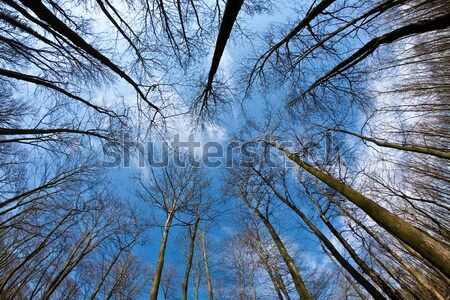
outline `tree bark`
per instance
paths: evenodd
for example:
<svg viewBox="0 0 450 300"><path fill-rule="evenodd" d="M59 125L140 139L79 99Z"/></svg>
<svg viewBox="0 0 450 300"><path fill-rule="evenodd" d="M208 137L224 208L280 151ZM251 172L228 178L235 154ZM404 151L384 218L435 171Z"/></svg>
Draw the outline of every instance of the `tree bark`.
<svg viewBox="0 0 450 300"><path fill-rule="evenodd" d="M258 227L254 226L256 227L252 230L256 232L251 236L253 236L255 240L254 244L252 243L257 249L256 248L259 257L263 266L267 272L271 281L278 298L278 299L282 300L284 299L282 294L281 293L281 289L277 276L278 275L276 270L271 267L270 260L270 256L266 251L260 237Z"/></svg>
<svg viewBox="0 0 450 300"><path fill-rule="evenodd" d="M300 273L294 261L288 252L280 238L277 233L275 229L265 216L256 208L252 207L249 205L254 212L256 213L268 230L277 247L279 251L281 256L285 262L291 275L293 281L297 291L299 293L301 300L310 300L311 298L302 278Z"/></svg>
<svg viewBox="0 0 450 300"><path fill-rule="evenodd" d="M355 291L362 300L367 300L367 298L366 296L361 290L353 281L351 277L343 270L341 268L336 262L331 254L328 253L322 245L322 247L325 253L333 263L341 274L343 275L350 284ZM348 295L347 293L346 297L347 296L345 299L348 299Z"/></svg>
<svg viewBox="0 0 450 300"><path fill-rule="evenodd" d="M403 145L379 140L369 137L352 132L344 130L333 130L339 132L340 132L354 136L359 138L363 140L371 142L381 147L393 148L394 149L412 152L430 155L446 159L450 159L450 152L446 152L431 148L432 147L423 147L411 145Z"/></svg>
<svg viewBox="0 0 450 300"><path fill-rule="evenodd" d="M344 258L329 240L308 218L301 210L279 192L273 185L270 181L259 172L255 170L258 174L272 190L277 197L299 216L303 221L313 232L347 272L362 286L374 297L372 298L382 300L386 298L365 278Z"/></svg>
<svg viewBox="0 0 450 300"><path fill-rule="evenodd" d="M209 299L212 300L214 299L214 296L212 282L211 277L208 260L207 253L206 244L204 234L203 232L200 236L201 240L201 246L203 254L203 258L205 267L205 271L207 279L207 285L208 289Z"/></svg>
<svg viewBox="0 0 450 300"><path fill-rule="evenodd" d="M403 299L402 295L401 295L393 288L371 268L367 265L365 261L361 259L354 249L351 246L343 237L325 216L321 210L320 212L321 218L325 224L333 234L345 248L352 258L358 265L364 273L370 277L374 283L384 291L384 293L392 299Z"/></svg>
<svg viewBox="0 0 450 300"><path fill-rule="evenodd" d="M190 241L189 251L188 262L186 268L184 279L182 285L182 300L187 300L187 295L189 278L193 260L195 246L195 242L197 233L198 226L200 221L200 218L198 217L195 222L192 234Z"/></svg>
<svg viewBox="0 0 450 300"><path fill-rule="evenodd" d="M219 66L221 58L235 22L244 0L228 0L226 4L216 43L211 65L210 68L206 85L200 99L201 102L200 113L207 107L208 103L208 98L212 88L214 78Z"/></svg>
<svg viewBox="0 0 450 300"><path fill-rule="evenodd" d="M165 255L165 251L167 243L169 232L174 215L174 211L171 211L168 215L164 228L164 230L158 256L157 266L155 272L152 283L150 295L149 300L157 300L159 287L161 279L162 272L164 264Z"/></svg>

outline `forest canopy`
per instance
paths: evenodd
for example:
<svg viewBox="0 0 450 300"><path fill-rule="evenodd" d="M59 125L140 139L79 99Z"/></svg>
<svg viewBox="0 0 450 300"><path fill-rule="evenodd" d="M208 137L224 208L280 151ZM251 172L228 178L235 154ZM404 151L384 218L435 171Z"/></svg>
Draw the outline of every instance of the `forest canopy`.
<svg viewBox="0 0 450 300"><path fill-rule="evenodd" d="M1 0L0 5L0 251L0 299L337 299L449 299L450 281L450 4L443 0L320 0L271 1L249 0Z"/></svg>

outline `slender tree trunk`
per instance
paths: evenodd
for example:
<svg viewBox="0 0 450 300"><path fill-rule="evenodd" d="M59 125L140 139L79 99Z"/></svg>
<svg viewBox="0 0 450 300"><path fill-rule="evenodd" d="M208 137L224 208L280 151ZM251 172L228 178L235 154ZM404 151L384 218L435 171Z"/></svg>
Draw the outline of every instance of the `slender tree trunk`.
<svg viewBox="0 0 450 300"><path fill-rule="evenodd" d="M279 269L277 261L275 259L274 264L274 271L278 285L284 296L284 298L285 300L289 300L291 299L288 292L285 284L284 281L279 272Z"/></svg>
<svg viewBox="0 0 450 300"><path fill-rule="evenodd" d="M303 169L341 194L360 208L376 222L387 231L401 240L421 255L449 278L450 278L450 251L443 245L427 234L414 227L406 221L386 209L374 201L368 198L342 182L333 177L301 160L297 155L293 154L283 147L272 141L263 141L266 143L274 146L285 153L287 157L298 165Z"/></svg>
<svg viewBox="0 0 450 300"><path fill-rule="evenodd" d="M47 273L45 272L41 272L41 274L38 279L34 282L34 287L30 294L29 299L31 300L37 298L37 294L42 290L45 288L45 284L42 282L45 282L47 278ZM56 263L57 264L60 257L61 255L62 257L62 252L58 254L51 260L51 261L47 263L47 266L50 266ZM42 265L44 260L45 259L41 259L36 265Z"/></svg>
<svg viewBox="0 0 450 300"><path fill-rule="evenodd" d="M125 260L125 261L120 269L120 272L117 277L113 285L109 291L108 294L105 299L109 300L110 299L111 299L116 291L116 289L122 281L126 273L127 269L127 265L130 263L131 259L131 255L128 255Z"/></svg>
<svg viewBox="0 0 450 300"><path fill-rule="evenodd" d="M49 244L49 242L48 242L52 236L70 216L72 213L72 211L69 211L58 223L45 237L37 246L34 250L29 253L21 262L16 265L14 269L13 269L7 274L4 277L0 282L0 295L7 283L19 269L26 265L29 261Z"/></svg>
<svg viewBox="0 0 450 300"><path fill-rule="evenodd" d="M199 289L201 281L201 262L199 258L197 258L197 268L196 266L197 272L197 278L194 277L194 273L193 275L193 279L192 279L194 286L194 300L198 300L199 294Z"/></svg>
<svg viewBox="0 0 450 300"><path fill-rule="evenodd" d="M110 273L113 268L120 257L122 253L125 249L123 248L121 248L117 254L116 254L111 262L107 268L102 276L101 280L100 280L95 289L91 295L89 299L90 300L95 300L95 298L104 284L107 277Z"/></svg>
<svg viewBox="0 0 450 300"><path fill-rule="evenodd" d="M269 276L275 291L278 298L278 299L283 300L283 296L282 296L280 287L279 286L277 281L276 276L270 266L266 258L267 257L261 257L261 261L263 265ZM261 255L264 256L264 254Z"/></svg>
<svg viewBox="0 0 450 300"><path fill-rule="evenodd" d="M239 12L244 1L245 0L228 0L226 4L222 20L217 38L214 52L208 76L208 79L203 92L201 102L200 112L204 111L208 104L208 98L210 94L213 87L213 81L218 69L220 62L222 56L226 45L231 33L233 26L235 23Z"/></svg>
<svg viewBox="0 0 450 300"><path fill-rule="evenodd" d="M94 247L90 247L89 245L90 241L89 241L87 246L85 247L84 248L80 254L75 260L71 261L68 260L65 266L64 267L58 274L44 293L44 294L41 299L42 300L48 300L56 290L58 287L63 281L78 264L88 253L92 251Z"/></svg>
<svg viewBox="0 0 450 300"><path fill-rule="evenodd" d="M208 289L209 299L212 300L214 299L214 296L212 282L211 277L208 260L207 253L206 244L204 234L203 232L200 236L201 240L201 246L203 254L203 258L205 266L205 271L207 279L207 285Z"/></svg>
<svg viewBox="0 0 450 300"><path fill-rule="evenodd" d="M253 244L257 249L260 258L262 263L268 274L274 287L276 293L279 299L284 300L282 299L290 300L290 298L285 285L282 278L279 273L279 270L277 262L277 255L268 250L264 245L261 239L259 229L257 224L255 224L253 237L255 238L255 243ZM271 258L274 258L272 262Z"/></svg>
<svg viewBox="0 0 450 300"><path fill-rule="evenodd" d="M403 278L399 277L398 274L394 274L395 271L385 262L381 261L378 254L373 252L371 249L371 245L364 241L362 244L364 251L370 255L371 259L375 263L380 267L380 272L386 272L388 276L394 279L397 283L399 290L406 292L402 295L400 294L397 299L410 299L412 298L417 299L421 299L420 295L418 295L416 291L411 289L409 285L405 285ZM357 236L359 235L355 232L352 227L352 232Z"/></svg>
<svg viewBox="0 0 450 300"><path fill-rule="evenodd" d="M259 234L259 230L256 226L255 229L256 232L254 236L256 240L257 241L255 241L258 253L263 266L267 272L271 281L278 298L278 299L283 300L283 296L282 296L280 287L275 272L270 265L270 257L266 252L263 245L262 244Z"/></svg>
<svg viewBox="0 0 450 300"><path fill-rule="evenodd" d="M40 300L48 300L56 290L63 281L72 271L83 259L85 257L99 245L113 233L105 235L100 238L99 236L103 231L107 225L105 225L94 231L92 230L84 235L83 239L77 245L72 251L63 267L58 274L47 288L43 294ZM86 239L86 245L82 249L81 247ZM80 252L77 256L77 252Z"/></svg>
<svg viewBox="0 0 450 300"><path fill-rule="evenodd" d="M165 251L167 243L169 232L174 215L174 211L171 211L168 215L164 228L164 230L158 256L157 266L155 270L155 272L152 283L150 295L149 299L152 300L157 300L158 293L164 262Z"/></svg>
<svg viewBox="0 0 450 300"><path fill-rule="evenodd" d="M367 300L367 298L366 296L361 290L358 286L358 285L354 283L352 279L339 265L335 260L332 255L328 253L322 243L322 246L323 250L336 267L338 270L346 279L362 300ZM347 294L345 299L348 299L348 295Z"/></svg>
<svg viewBox="0 0 450 300"><path fill-rule="evenodd" d="M433 265L431 264L426 260L425 261L422 255L421 255L413 249L400 240L399 241L402 245L407 251L409 253L413 256L417 258L419 261L423 261L423 263L436 272L440 278L444 281L450 286L450 278L446 277L442 272Z"/></svg>
<svg viewBox="0 0 450 300"><path fill-rule="evenodd" d="M334 131L345 133L359 138L363 140L371 142L381 147L393 148L394 149L425 154L434 156L446 159L450 159L450 152L446 152L430 147L424 147L413 145L403 145L395 143L385 141L381 141L371 137L366 136L352 132L344 130L336 130Z"/></svg>
<svg viewBox="0 0 450 300"><path fill-rule="evenodd" d="M261 212L256 208L252 207L247 203L255 213L256 213L268 230L277 247L279 251L281 256L285 262L292 277L296 289L300 296L301 300L310 300L311 298L302 278L300 273L294 261L288 252L273 226Z"/></svg>
<svg viewBox="0 0 450 300"><path fill-rule="evenodd" d="M253 296L252 299L253 300L257 300L257 295L256 288L254 282L254 280L250 280L251 287Z"/></svg>
<svg viewBox="0 0 450 300"><path fill-rule="evenodd" d="M195 246L195 242L197 234L197 231L200 220L199 216L195 222L190 242L189 251L188 262L186 268L184 279L182 285L182 300L187 300L187 295L189 278L193 260Z"/></svg>
<svg viewBox="0 0 450 300"><path fill-rule="evenodd" d="M377 289L356 270L339 252L333 245L317 227L295 206L290 203L289 206L307 225L314 233L326 247L336 259L352 276L356 281L368 291L373 298L378 300L382 300L386 299Z"/></svg>

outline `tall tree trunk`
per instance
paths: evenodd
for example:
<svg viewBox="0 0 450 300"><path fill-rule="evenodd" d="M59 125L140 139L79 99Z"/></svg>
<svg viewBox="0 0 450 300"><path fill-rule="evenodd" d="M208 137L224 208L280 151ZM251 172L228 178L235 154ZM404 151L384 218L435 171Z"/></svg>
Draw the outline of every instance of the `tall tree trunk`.
<svg viewBox="0 0 450 300"><path fill-rule="evenodd" d="M115 265L115 264L120 257L122 253L124 250L124 248L123 248L119 250L119 251L114 257L102 276L101 279L92 293L89 299L90 300L95 300L96 297L105 282L106 279Z"/></svg>
<svg viewBox="0 0 450 300"><path fill-rule="evenodd" d="M174 211L171 211L168 215L164 228L164 230L160 247L158 256L157 267L156 267L151 288L150 296L149 300L157 300L158 293L164 262L165 251L168 238L169 232L174 215Z"/></svg>
<svg viewBox="0 0 450 300"><path fill-rule="evenodd" d="M213 88L213 81L216 74L224 51L228 40L230 36L233 26L235 23L239 12L244 1L245 0L227 0L222 20L217 38L214 52L210 68L208 75L208 79L203 92L199 99L201 101L200 112L201 113L207 108L208 104L208 98Z"/></svg>
<svg viewBox="0 0 450 300"><path fill-rule="evenodd" d="M196 265L197 272L197 276L194 276L194 273L192 279L194 287L194 300L198 300L199 296L199 289L201 281L201 261L199 257L197 257L197 267Z"/></svg>
<svg viewBox="0 0 450 300"><path fill-rule="evenodd" d="M367 290L374 299L380 300L384 300L385 298L377 289L356 270L339 252L333 245L325 236L297 207L293 205L289 201L284 203L288 203L289 207L301 218L320 240L326 247L347 272L349 272L356 281Z"/></svg>
<svg viewBox="0 0 450 300"><path fill-rule="evenodd" d="M284 296L284 299L287 300L291 300L285 284L283 279L279 272L279 269L277 261L274 261L274 271L278 285Z"/></svg>
<svg viewBox="0 0 450 300"><path fill-rule="evenodd" d="M268 230L279 251L282 258L285 262L291 275L293 281L297 291L300 295L300 299L305 300L310 300L311 298L302 278L300 273L294 261L288 252L273 226L268 220L258 209L250 206L248 202L249 207L254 211L261 220Z"/></svg>
<svg viewBox="0 0 450 300"><path fill-rule="evenodd" d="M193 260L195 246L195 242L197 233L198 226L200 221L200 217L197 217L194 226L190 241L189 251L188 262L186 268L184 279L182 285L182 300L187 300L187 295L189 278Z"/></svg>
<svg viewBox="0 0 450 300"><path fill-rule="evenodd" d="M332 255L328 253L322 243L322 248L325 253L333 263L341 274L346 278L347 282L349 282L352 287L356 292L360 298L360 299L364 300L368 300L366 296L361 290L358 286L358 285L354 283L352 278L343 270L335 260ZM348 294L347 294L345 299L348 299Z"/></svg>
<svg viewBox="0 0 450 300"><path fill-rule="evenodd" d="M131 262L132 256L129 254L128 253L125 260L120 268L120 272L119 273L115 279L114 283L110 289L109 290L108 295L104 298L110 300L116 292L117 294L117 288L122 282L122 281L126 275L127 270L128 266Z"/></svg>
<svg viewBox="0 0 450 300"><path fill-rule="evenodd" d="M201 242L201 247L203 254L203 258L205 266L205 271L207 279L207 285L208 289L209 299L212 300L214 299L214 296L212 282L211 277L208 260L207 253L205 238L204 234L203 232L200 236Z"/></svg>
<svg viewBox="0 0 450 300"><path fill-rule="evenodd" d="M267 260L267 257L264 256L264 254L261 254L261 261L263 265L263 266L267 272L271 281L275 291L278 298L278 299L282 300L284 299L281 293L281 290L278 284L278 282L276 278L276 276L270 266Z"/></svg>
<svg viewBox="0 0 450 300"><path fill-rule="evenodd" d="M275 268L272 268L270 261L270 256L266 251L266 250L263 245L259 234L259 230L257 226L256 225L254 229L255 246L259 257L263 266L267 272L271 281L278 298L278 299L283 300L283 297L281 293L281 290L277 276L277 271L276 273Z"/></svg>
<svg viewBox="0 0 450 300"><path fill-rule="evenodd" d="M414 145L404 145L380 140L352 132L344 130L333 130L339 132L340 132L354 136L359 138L363 140L371 142L377 145L377 146L390 148L399 150L412 152L430 155L437 157L446 159L450 159L450 152L445 152L440 149L432 148L434 147L429 147Z"/></svg>
<svg viewBox="0 0 450 300"><path fill-rule="evenodd" d="M425 261L422 255L421 255L409 246L400 240L399 241L401 245L413 256L417 258L419 261L423 261L423 263L435 272L436 272L437 275L450 286L450 278L446 277L442 272L433 265L426 260Z"/></svg>
<svg viewBox="0 0 450 300"><path fill-rule="evenodd" d="M53 227L53 228L37 246L34 250L29 253L23 260L18 263L17 264L14 269L12 269L9 273L4 275L4 277L0 282L0 295L8 282L14 275L17 271L27 264L30 260L42 250L50 243L48 242L52 236L63 224L71 215L73 212L71 209L60 221L57 225ZM68 229L64 229L64 233L66 230Z"/></svg>
<svg viewBox="0 0 450 300"><path fill-rule="evenodd" d="M297 155L293 154L285 148L272 141L263 141L266 143L274 146L285 153L285 155L303 169L338 192L360 208L376 222L382 227L390 233L395 236L416 251L450 279L450 251L443 245L427 234L414 227L406 221L386 209L374 201L368 198L332 176L312 166L300 159Z"/></svg>

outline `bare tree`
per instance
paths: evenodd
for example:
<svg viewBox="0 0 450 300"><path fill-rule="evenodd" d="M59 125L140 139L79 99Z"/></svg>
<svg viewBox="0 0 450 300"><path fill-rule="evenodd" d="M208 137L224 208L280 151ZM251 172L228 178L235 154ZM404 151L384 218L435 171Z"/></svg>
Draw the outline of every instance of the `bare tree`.
<svg viewBox="0 0 450 300"><path fill-rule="evenodd" d="M141 175L140 178L141 188L138 192L140 198L149 203L156 206L164 212L166 219L163 229L163 234L158 256L158 260L153 280L150 299L156 299L163 270L165 256L165 252L169 235L170 229L174 220L183 220L183 215L189 215L190 211L198 209L207 188L209 184L207 179L200 169L188 164L184 167L179 167L174 164L171 164L159 170L151 169L149 176L152 176L147 179ZM197 215L194 220L199 220Z"/></svg>

